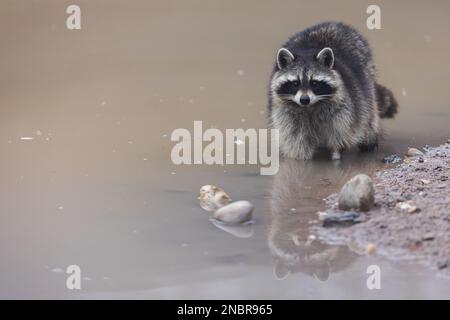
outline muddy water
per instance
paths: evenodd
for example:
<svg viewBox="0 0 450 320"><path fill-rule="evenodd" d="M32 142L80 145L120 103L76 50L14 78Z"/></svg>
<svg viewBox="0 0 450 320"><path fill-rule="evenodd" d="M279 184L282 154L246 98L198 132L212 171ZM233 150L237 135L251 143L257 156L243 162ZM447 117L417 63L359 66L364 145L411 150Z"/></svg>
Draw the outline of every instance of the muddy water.
<svg viewBox="0 0 450 320"><path fill-rule="evenodd" d="M82 30L70 31L65 28L65 9L72 1L3 0L0 4L0 37L2 41L0 65L0 298L433 298L450 296L449 282L414 264L388 261L380 257L358 256L346 247L335 247L308 240L310 225L323 205L322 198L338 189L345 180L357 172L371 173L382 166L380 159L386 154L401 152L409 145L437 144L449 138L450 66L447 62L450 2L434 0L432 5L419 1L393 1L382 5L382 30L370 31L365 28L367 2L363 1L198 1L76 1L82 7ZM170 133L176 128L192 128L194 120L203 120L204 127L229 128L265 128L266 86L276 48L288 35L311 24L328 19L340 20L353 24L368 37L374 49L381 82L394 90L401 107L398 118L385 122L386 138L377 153L361 156L352 153L336 164L323 160L307 163L284 161L276 177L261 177L256 166L174 166L170 160ZM250 199L255 205L255 223L243 239L212 226L196 199L201 184L222 185L234 199ZM67 291L65 268L73 264L81 266L82 291ZM380 265L382 272L382 290L369 291L366 287L366 268L372 264Z"/></svg>

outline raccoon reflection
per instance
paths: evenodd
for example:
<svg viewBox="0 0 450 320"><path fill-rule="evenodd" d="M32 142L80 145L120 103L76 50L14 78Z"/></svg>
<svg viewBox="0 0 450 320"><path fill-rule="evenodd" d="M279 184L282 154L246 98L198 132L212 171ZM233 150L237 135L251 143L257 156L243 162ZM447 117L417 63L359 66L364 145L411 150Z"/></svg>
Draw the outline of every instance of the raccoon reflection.
<svg viewBox="0 0 450 320"><path fill-rule="evenodd" d="M342 163L337 166L330 166L325 162L299 162L292 159L284 159L281 163L279 172L275 177L271 191L270 212L268 239L268 247L274 259L274 273L277 279L283 279L292 273L300 272L313 276L322 281L328 279L329 274L343 269L353 261L355 255L346 246L331 246L309 237L311 224L311 220L317 219L317 210L324 205L323 199L335 190L335 185L342 185L352 174L356 164Z"/></svg>

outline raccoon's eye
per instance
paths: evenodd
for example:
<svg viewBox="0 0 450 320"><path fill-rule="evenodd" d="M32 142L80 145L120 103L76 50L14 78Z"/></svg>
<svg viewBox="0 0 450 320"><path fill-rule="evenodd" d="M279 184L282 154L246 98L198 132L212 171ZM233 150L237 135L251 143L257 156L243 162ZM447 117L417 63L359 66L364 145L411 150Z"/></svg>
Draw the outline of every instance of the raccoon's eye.
<svg viewBox="0 0 450 320"><path fill-rule="evenodd" d="M312 87L316 87L319 83L319 82L315 80L311 80L310 84Z"/></svg>
<svg viewBox="0 0 450 320"><path fill-rule="evenodd" d="M296 80L292 82L292 83L294 87L298 87L300 84L299 80Z"/></svg>

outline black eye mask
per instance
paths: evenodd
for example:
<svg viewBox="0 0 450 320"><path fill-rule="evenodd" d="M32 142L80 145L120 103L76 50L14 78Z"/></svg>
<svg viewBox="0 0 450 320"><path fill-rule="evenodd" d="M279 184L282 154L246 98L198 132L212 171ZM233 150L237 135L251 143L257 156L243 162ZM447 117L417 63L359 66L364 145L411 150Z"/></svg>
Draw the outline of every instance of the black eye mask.
<svg viewBox="0 0 450 320"><path fill-rule="evenodd" d="M333 87L326 82L324 81L320 81L312 80L310 83L310 87L313 93L317 96L334 94L336 92L336 88Z"/></svg>
<svg viewBox="0 0 450 320"><path fill-rule="evenodd" d="M293 81L288 81L284 83L278 88L277 93L280 95L295 95L298 91L300 88L300 82L297 80Z"/></svg>

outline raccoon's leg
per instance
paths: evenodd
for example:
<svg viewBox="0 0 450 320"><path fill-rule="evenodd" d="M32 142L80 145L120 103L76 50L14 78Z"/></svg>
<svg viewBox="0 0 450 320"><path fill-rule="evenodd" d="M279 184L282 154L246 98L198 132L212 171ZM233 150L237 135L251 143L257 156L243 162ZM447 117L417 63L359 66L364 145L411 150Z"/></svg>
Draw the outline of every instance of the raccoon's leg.
<svg viewBox="0 0 450 320"><path fill-rule="evenodd" d="M359 147L360 152L371 152L378 148L378 139L376 136L375 138L367 141L364 141L358 144L358 149Z"/></svg>
<svg viewBox="0 0 450 320"><path fill-rule="evenodd" d="M292 157L301 160L308 160L312 159L315 152L315 151L313 148L304 146L299 150L295 156Z"/></svg>
<svg viewBox="0 0 450 320"><path fill-rule="evenodd" d="M282 154L286 157L301 160L308 160L312 159L315 152L315 149L308 144L303 143L302 145L294 144L281 144L280 146L280 150Z"/></svg>
<svg viewBox="0 0 450 320"><path fill-rule="evenodd" d="M378 148L378 144L377 142L374 142L370 143L363 143L358 145L360 152L371 152Z"/></svg>
<svg viewBox="0 0 450 320"><path fill-rule="evenodd" d="M311 147L304 147L303 150L303 159L305 160L309 160L313 158L315 151L315 149Z"/></svg>

